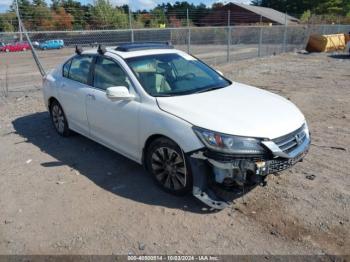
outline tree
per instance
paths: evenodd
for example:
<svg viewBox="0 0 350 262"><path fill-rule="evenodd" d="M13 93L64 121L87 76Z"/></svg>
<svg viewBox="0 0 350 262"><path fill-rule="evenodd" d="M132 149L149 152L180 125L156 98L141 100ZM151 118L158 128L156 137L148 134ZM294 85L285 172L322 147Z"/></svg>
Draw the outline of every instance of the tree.
<svg viewBox="0 0 350 262"><path fill-rule="evenodd" d="M15 13L11 13L13 12L10 13L0 14L0 32L13 32L15 29L13 25L13 21L16 21L16 17Z"/></svg>
<svg viewBox="0 0 350 262"><path fill-rule="evenodd" d="M51 9L55 10L53 11L58 11L61 6L62 8L62 4L61 0L51 0L52 4L51 5Z"/></svg>
<svg viewBox="0 0 350 262"><path fill-rule="evenodd" d="M213 10L217 9L221 9L224 5L224 4L220 2L217 2L212 4L212 8ZM259 5L261 4L257 4L255 5Z"/></svg>
<svg viewBox="0 0 350 262"><path fill-rule="evenodd" d="M346 15L346 13L350 11L350 0L297 0L293 1L281 0L253 0L252 3L253 5L267 7L291 14L302 14L309 9L311 13L330 15Z"/></svg>
<svg viewBox="0 0 350 262"><path fill-rule="evenodd" d="M60 30L72 30L73 28L73 23L74 19L72 15L66 12L64 8L62 7L60 7L56 10L58 11L53 12L53 17L54 25L55 29Z"/></svg>
<svg viewBox="0 0 350 262"><path fill-rule="evenodd" d="M129 26L128 21L128 16L124 13L123 9L117 7L113 7L109 0L96 0L93 7L92 12L94 17L94 21L97 27L98 28L105 29L109 29L126 28Z"/></svg>
<svg viewBox="0 0 350 262"><path fill-rule="evenodd" d="M79 1L73 0L61 0L61 5L65 10L68 14L72 15L73 19L73 29L79 29L77 30L84 29L88 29L90 28L90 24L93 24L93 20L91 11L92 7L91 5L82 5Z"/></svg>
<svg viewBox="0 0 350 262"><path fill-rule="evenodd" d="M46 3L44 4L38 0L37 5L33 9L33 15L31 21L31 29L34 30L50 30L54 28L54 24L52 20L52 14L49 8L47 7Z"/></svg>
<svg viewBox="0 0 350 262"><path fill-rule="evenodd" d="M311 17L311 12L312 11L308 10L306 11L302 14L301 19L300 17L301 22L305 23L309 22L309 21Z"/></svg>

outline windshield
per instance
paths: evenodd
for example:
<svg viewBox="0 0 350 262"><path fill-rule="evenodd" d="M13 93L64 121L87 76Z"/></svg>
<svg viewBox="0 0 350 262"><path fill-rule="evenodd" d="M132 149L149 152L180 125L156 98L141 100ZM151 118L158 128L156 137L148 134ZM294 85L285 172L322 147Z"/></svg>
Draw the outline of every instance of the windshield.
<svg viewBox="0 0 350 262"><path fill-rule="evenodd" d="M231 84L231 83L214 70L200 61L187 54L180 54L173 53L169 54L161 54L137 57L126 59L126 61L137 77L146 92L152 96L169 96L182 95L203 92L225 87Z"/></svg>

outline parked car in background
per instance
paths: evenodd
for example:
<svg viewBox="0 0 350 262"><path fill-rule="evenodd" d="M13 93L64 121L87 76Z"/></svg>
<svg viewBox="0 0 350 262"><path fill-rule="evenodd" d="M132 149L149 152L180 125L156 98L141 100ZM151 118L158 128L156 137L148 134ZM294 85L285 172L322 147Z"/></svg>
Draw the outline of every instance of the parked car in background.
<svg viewBox="0 0 350 262"><path fill-rule="evenodd" d="M39 48L43 50L52 49L59 49L64 47L64 41L62 40L48 40L39 44Z"/></svg>
<svg viewBox="0 0 350 262"><path fill-rule="evenodd" d="M37 41L33 41L35 42L32 42L33 47L35 48L39 48L40 43Z"/></svg>
<svg viewBox="0 0 350 262"><path fill-rule="evenodd" d="M12 52L23 51L30 50L31 48L28 42L15 42L17 43L8 44L1 47L0 46L0 51L7 52Z"/></svg>

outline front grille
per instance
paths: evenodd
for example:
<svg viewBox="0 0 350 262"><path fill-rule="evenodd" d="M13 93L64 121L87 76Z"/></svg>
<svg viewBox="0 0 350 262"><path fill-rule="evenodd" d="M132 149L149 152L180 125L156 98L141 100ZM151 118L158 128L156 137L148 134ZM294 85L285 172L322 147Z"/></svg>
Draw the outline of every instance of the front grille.
<svg viewBox="0 0 350 262"><path fill-rule="evenodd" d="M287 169L292 166L296 164L298 162L306 155L307 151L304 152L296 157L291 159L281 159L271 160L266 162L267 167L266 174L270 174L280 172Z"/></svg>
<svg viewBox="0 0 350 262"><path fill-rule="evenodd" d="M284 152L288 154L296 148L305 141L306 137L305 127L305 123L304 125L295 131L291 133L275 139L273 140L278 147Z"/></svg>

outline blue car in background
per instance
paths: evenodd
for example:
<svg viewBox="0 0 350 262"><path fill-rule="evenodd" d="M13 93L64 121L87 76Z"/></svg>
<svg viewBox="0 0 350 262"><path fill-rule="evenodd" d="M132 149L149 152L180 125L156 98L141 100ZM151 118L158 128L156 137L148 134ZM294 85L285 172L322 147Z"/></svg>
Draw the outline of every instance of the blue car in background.
<svg viewBox="0 0 350 262"><path fill-rule="evenodd" d="M48 40L39 44L39 48L43 50L50 49L59 49L64 47L64 41L62 40Z"/></svg>

